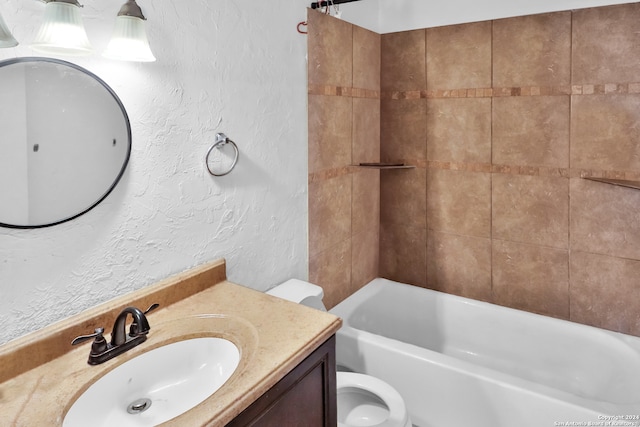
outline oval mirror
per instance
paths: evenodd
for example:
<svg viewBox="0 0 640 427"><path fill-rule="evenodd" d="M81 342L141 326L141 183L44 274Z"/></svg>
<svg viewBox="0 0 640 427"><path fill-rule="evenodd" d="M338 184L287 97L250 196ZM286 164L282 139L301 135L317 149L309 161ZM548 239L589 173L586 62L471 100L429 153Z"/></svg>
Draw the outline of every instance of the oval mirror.
<svg viewBox="0 0 640 427"><path fill-rule="evenodd" d="M0 62L0 184L0 226L19 228L38 228L62 223L85 213L105 199L119 181L128 163L131 149L131 132L129 119L122 103L112 89L98 77L80 66L61 60L46 58L18 58Z"/></svg>

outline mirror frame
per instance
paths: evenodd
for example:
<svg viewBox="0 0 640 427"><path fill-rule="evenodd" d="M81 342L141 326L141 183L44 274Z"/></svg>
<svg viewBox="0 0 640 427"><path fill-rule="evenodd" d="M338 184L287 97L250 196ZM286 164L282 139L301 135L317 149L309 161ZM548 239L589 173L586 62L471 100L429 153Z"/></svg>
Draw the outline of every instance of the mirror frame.
<svg viewBox="0 0 640 427"><path fill-rule="evenodd" d="M95 74L88 70L76 64L66 61L54 58L44 57L20 57L4 60L0 60L0 68L18 63L41 62L47 62L72 68L84 74L93 79L109 92L122 112L126 127L128 142L126 157L120 170L110 187L93 203L78 213L65 218L44 224L32 225L17 225L4 223L0 221L0 227L16 229L35 229L49 227L70 221L90 211L103 201L113 190L120 181L126 169L130 159L132 147L132 136L130 120L125 108L122 102L113 89L103 80Z"/></svg>

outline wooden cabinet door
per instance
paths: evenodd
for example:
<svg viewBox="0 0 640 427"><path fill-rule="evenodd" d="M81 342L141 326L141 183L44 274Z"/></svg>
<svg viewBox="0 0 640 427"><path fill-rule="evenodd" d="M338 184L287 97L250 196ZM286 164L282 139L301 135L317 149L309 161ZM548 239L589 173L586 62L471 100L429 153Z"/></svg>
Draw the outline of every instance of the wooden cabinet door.
<svg viewBox="0 0 640 427"><path fill-rule="evenodd" d="M335 336L332 336L287 375L227 425L229 427L251 426L258 427L336 427L337 423L335 344Z"/></svg>

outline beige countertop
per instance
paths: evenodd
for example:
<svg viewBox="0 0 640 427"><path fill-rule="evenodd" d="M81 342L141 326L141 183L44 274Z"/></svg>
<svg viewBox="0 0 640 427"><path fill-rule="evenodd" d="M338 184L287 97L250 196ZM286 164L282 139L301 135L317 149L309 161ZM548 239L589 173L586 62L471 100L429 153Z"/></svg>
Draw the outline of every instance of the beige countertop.
<svg viewBox="0 0 640 427"><path fill-rule="evenodd" d="M162 425L169 426L223 426L256 400L337 331L341 324L340 319L332 315L270 296L226 281L224 261L216 261L115 300L0 347L0 419L0 426L60 426L66 413L77 397L89 386L107 372L137 355L173 341L204 336L218 336L231 340L241 351L240 365L229 380L213 395L191 410ZM104 326L105 334L110 333L115 315L128 304L146 309L145 303L156 300L162 307L148 314L151 329L146 342L111 360L96 366L86 364L91 342L71 348L70 341L73 336L91 333L95 327Z"/></svg>

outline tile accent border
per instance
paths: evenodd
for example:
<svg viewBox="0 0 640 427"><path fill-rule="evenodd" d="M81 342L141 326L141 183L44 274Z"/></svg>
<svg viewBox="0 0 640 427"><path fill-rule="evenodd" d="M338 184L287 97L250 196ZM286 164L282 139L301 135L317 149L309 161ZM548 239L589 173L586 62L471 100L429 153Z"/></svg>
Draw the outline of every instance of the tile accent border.
<svg viewBox="0 0 640 427"><path fill-rule="evenodd" d="M327 85L308 84L308 95L341 96L355 98L384 99L388 100L415 99L479 98L505 97L520 96L548 96L581 95L624 94L640 94L640 82L624 83L589 84L565 86L534 86L491 88L472 88L401 91L379 91L367 89Z"/></svg>
<svg viewBox="0 0 640 427"><path fill-rule="evenodd" d="M380 99L380 91L360 88L325 85L320 85L308 84L308 94L311 95L339 96L355 98L359 98Z"/></svg>
<svg viewBox="0 0 640 427"><path fill-rule="evenodd" d="M461 98L484 98L501 97L524 96L548 96L581 95L624 94L636 94L640 93L640 83L633 82L631 83L621 83L589 84L565 86L535 86L513 87L482 88L444 89L432 90L398 91L387 91L381 92L381 99L390 99L394 100L407 99L438 99Z"/></svg>
<svg viewBox="0 0 640 427"><path fill-rule="evenodd" d="M352 174L356 172L358 167L356 166L345 166L343 167L329 169L313 173L309 173L308 178L308 184L319 182L335 178L346 175Z"/></svg>
<svg viewBox="0 0 640 427"><path fill-rule="evenodd" d="M640 172L629 171L561 168L495 164L431 161L420 159L392 159L393 162L402 162L423 169L459 171L511 175L568 178L598 178L640 181ZM354 165L320 171L308 174L308 183L311 184L355 173L360 169Z"/></svg>

